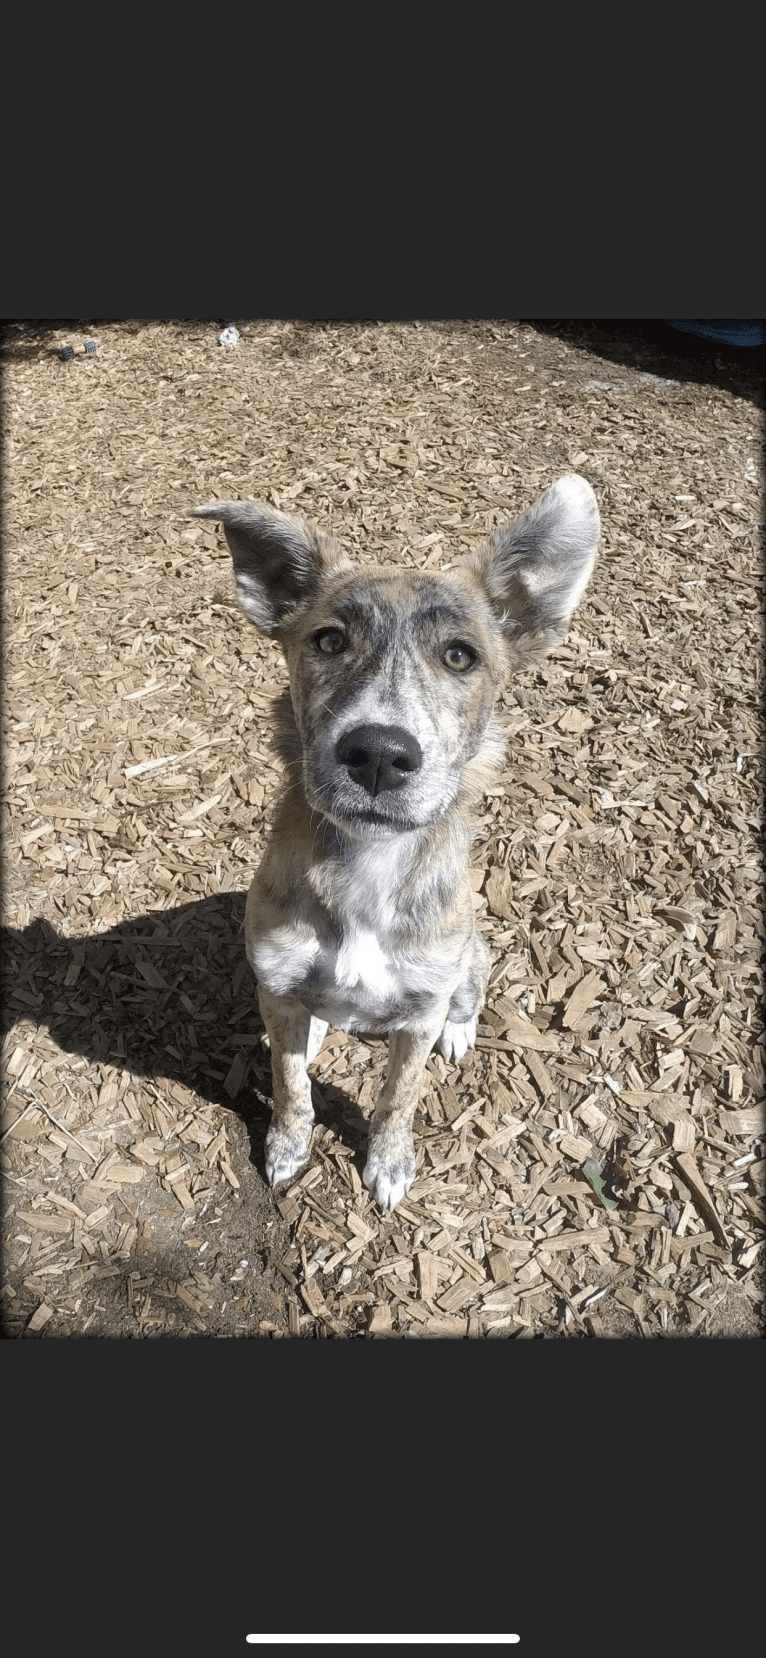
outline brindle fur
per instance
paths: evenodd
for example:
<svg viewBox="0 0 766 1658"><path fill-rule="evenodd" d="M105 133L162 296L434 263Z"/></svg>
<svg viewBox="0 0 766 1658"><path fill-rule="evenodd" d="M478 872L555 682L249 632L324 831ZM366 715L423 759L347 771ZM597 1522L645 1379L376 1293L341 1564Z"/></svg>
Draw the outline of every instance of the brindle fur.
<svg viewBox="0 0 766 1658"><path fill-rule="evenodd" d="M504 750L492 710L505 675L545 656L563 637L595 561L600 527L596 500L586 480L570 475L548 488L530 515L499 528L473 553L442 573L354 565L339 545L309 524L258 503L215 503L194 514L222 520L233 557L241 606L257 627L280 642L290 673L290 707L280 739L287 777L263 860L249 890L245 942L273 1055L273 1115L266 1142L266 1170L271 1184L292 1178L309 1156L313 1119L308 1068L330 1025L389 1036L389 1069L372 1119L364 1181L382 1207L394 1208L416 1177L411 1127L428 1054L436 1043L447 1059L460 1059L473 1042L489 964L486 946L476 931L467 869L472 809L488 785ZM360 731L384 734L402 775L374 771L373 793L338 747ZM330 628L346 642L339 655L323 652L316 636ZM449 665L444 653L453 648L474 658L469 667Z"/></svg>

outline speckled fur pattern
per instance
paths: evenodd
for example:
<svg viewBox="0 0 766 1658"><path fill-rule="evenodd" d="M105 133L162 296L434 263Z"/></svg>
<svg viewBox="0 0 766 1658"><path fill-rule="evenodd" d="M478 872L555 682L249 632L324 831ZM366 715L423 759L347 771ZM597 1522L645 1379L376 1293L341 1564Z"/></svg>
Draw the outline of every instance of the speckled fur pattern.
<svg viewBox="0 0 766 1658"><path fill-rule="evenodd" d="M544 657L562 639L595 562L600 527L595 495L584 479L569 476L552 485L526 517L501 527L473 553L442 573L354 565L339 545L306 522L257 503L217 503L195 514L224 521L242 608L258 628L279 641L288 665L291 692L278 737L287 775L266 850L247 899L246 947L273 1056L273 1115L265 1146L269 1183L291 1180L309 1158L313 1118L308 1067L330 1025L389 1037L389 1068L370 1125L365 1182L382 1208L402 1201L417 1172L412 1126L428 1054L436 1044L446 1059L457 1062L473 1043L489 966L487 948L477 931L467 871L472 809L490 782L504 750L492 709L507 673ZM354 739L382 733L399 770L374 759L366 782Z"/></svg>

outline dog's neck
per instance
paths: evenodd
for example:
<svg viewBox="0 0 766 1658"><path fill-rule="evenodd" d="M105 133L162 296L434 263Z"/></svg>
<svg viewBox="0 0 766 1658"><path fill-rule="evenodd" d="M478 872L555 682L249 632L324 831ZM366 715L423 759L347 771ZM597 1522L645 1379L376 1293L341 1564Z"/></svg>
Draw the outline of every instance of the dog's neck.
<svg viewBox="0 0 766 1658"><path fill-rule="evenodd" d="M404 833L372 838L348 836L317 814L310 814L312 825L311 852L304 875L307 888L334 922L364 928L379 937L410 946L429 943L434 930L450 932L452 926L464 925L465 896L463 887L470 841L470 825L455 806L434 824Z"/></svg>

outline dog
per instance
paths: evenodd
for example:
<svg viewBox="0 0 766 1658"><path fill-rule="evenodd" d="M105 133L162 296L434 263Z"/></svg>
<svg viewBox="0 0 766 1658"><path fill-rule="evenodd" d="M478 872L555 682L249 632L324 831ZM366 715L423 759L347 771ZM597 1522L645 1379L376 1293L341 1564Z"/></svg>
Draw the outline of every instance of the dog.
<svg viewBox="0 0 766 1658"><path fill-rule="evenodd" d="M568 475L548 487L530 513L497 528L485 542L444 571L354 565L339 543L306 521L257 502L219 502L192 510L194 516L221 520L232 555L240 605L256 628L279 642L289 668L291 713L281 745L287 775L269 840L246 903L246 946L273 1061L273 1115L266 1139L266 1173L271 1186L292 1179L309 1158L314 1117L308 1071L329 1026L390 1037L387 1074L371 1120L364 1182L381 1208L394 1209L417 1174L412 1126L427 1059L435 1044L447 1060L459 1060L474 1042L490 959L476 927L467 870L472 808L490 782L504 750L492 709L506 676L543 658L562 641L596 560L601 525L595 495L583 477Z"/></svg>

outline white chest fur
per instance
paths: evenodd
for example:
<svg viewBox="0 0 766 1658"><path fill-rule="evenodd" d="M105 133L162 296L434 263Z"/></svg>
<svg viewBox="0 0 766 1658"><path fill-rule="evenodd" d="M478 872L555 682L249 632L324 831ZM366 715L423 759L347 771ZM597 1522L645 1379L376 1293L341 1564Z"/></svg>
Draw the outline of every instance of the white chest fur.
<svg viewBox="0 0 766 1658"><path fill-rule="evenodd" d="M395 963L382 947L375 933L368 928L353 926L344 935L343 941L335 953L334 962L327 960L323 951L323 959L336 987L343 990L353 990L365 986L374 996L386 998L395 992L396 984Z"/></svg>
<svg viewBox="0 0 766 1658"><path fill-rule="evenodd" d="M328 940L326 925L315 929L305 920L284 924L250 938L249 956L258 981L276 995L297 997L319 1018L347 1029L370 1028L412 1000L441 1003L451 993L460 971L460 951L438 949L426 960L390 946L401 910L403 878L413 850L410 836L401 836L351 849L345 863L319 864L307 871L306 884L317 900L318 911L330 916L336 936Z"/></svg>
<svg viewBox="0 0 766 1658"><path fill-rule="evenodd" d="M344 1001L349 1000L370 1012L386 1005L399 994L402 964L386 944L397 920L403 871L410 854L410 836L398 836L355 849L344 864L309 872L309 883L328 907L340 929L338 945L322 945L316 961L328 987Z"/></svg>

